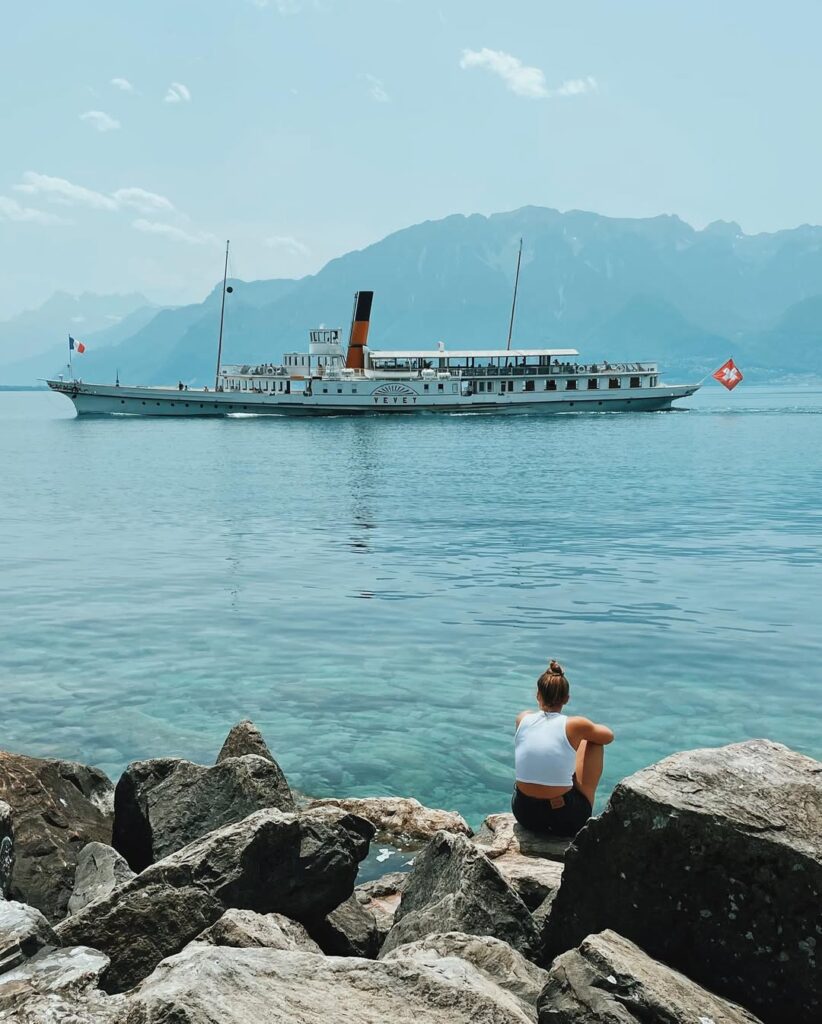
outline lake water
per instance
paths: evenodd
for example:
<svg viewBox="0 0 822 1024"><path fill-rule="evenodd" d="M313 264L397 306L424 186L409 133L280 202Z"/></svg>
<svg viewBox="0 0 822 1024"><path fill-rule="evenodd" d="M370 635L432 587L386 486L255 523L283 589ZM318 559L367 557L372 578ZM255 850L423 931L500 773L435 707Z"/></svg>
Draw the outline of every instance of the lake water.
<svg viewBox="0 0 822 1024"><path fill-rule="evenodd" d="M572 685L572 710L613 726L618 740L607 750L603 800L619 778L675 750L765 736L822 757L819 708L822 653L822 387L742 387L731 393L708 386L679 413L569 416L178 420L75 419L69 401L57 395L0 393L0 566L0 747L96 763L115 777L131 759L168 754L210 763L231 723L248 716L258 723L293 785L312 794L399 794L463 812L475 825L485 813L507 809L512 780L512 739L514 714L533 703L534 682L551 655L563 661Z"/></svg>

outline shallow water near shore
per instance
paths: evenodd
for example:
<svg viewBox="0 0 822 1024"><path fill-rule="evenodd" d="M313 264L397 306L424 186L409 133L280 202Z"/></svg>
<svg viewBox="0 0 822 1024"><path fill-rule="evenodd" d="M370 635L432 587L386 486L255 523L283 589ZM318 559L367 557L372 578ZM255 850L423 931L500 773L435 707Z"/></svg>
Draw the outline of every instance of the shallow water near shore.
<svg viewBox="0 0 822 1024"><path fill-rule="evenodd" d="M115 777L131 759L167 755L212 762L231 723L253 717L295 788L316 795L408 794L430 805L459 809L475 826L486 813L507 809L511 789L513 715L531 704L535 680L550 655L563 661L572 684L572 710L612 725L618 740L608 751L600 803L619 778L675 750L765 736L820 758L819 703L822 601L822 386L742 387L730 394L713 385L673 413L571 416L180 420L74 419L71 403L56 394L0 392L0 566L0 748L95 763Z"/></svg>

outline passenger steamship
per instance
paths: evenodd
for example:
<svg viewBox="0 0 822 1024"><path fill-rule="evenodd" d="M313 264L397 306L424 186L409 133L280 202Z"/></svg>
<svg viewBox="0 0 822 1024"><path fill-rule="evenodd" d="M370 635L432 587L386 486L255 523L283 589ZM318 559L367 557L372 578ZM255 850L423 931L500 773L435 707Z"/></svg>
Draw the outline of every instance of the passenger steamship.
<svg viewBox="0 0 822 1024"><path fill-rule="evenodd" d="M341 329L312 329L308 353L287 353L281 364L221 365L222 327L226 288L224 275L223 304L214 388L161 387L87 383L76 378L47 380L48 387L71 398L79 415L201 416L254 415L301 415L436 412L540 412L557 413L663 410L698 390L700 383L672 385L661 382L656 362L580 364L575 348L510 348L516 288L506 349L448 350L441 342L435 350L372 351L367 344L373 291L357 292L348 343L344 351Z"/></svg>

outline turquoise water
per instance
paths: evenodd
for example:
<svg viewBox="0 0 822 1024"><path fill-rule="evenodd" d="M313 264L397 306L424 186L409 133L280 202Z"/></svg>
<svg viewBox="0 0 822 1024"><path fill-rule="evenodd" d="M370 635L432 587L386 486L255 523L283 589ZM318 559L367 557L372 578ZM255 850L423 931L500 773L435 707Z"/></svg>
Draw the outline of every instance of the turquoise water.
<svg viewBox="0 0 822 1024"><path fill-rule="evenodd" d="M730 394L713 385L677 413L574 416L186 420L74 419L71 404L59 395L0 393L0 565L0 747L97 763L114 777L130 759L169 754L211 761L233 721L250 716L260 725L293 785L313 794L400 794L461 811L473 822L507 805L511 785L513 716L531 703L535 680L550 655L562 660L572 681L572 710L612 725L618 740L607 752L603 798L618 778L677 749L766 736L822 757L819 723L822 581L822 387L743 387Z"/></svg>

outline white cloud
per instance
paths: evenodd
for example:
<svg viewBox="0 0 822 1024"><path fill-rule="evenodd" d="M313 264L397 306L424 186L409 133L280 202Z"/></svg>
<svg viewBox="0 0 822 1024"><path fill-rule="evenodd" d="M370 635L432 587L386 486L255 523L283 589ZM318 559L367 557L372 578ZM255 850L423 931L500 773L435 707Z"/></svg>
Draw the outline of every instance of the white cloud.
<svg viewBox="0 0 822 1024"><path fill-rule="evenodd" d="M35 223L46 226L69 223L65 220L54 214L28 207L21 206L14 198L0 196L0 220Z"/></svg>
<svg viewBox="0 0 822 1024"><path fill-rule="evenodd" d="M544 74L540 68L526 66L517 58L505 52L484 48L478 51L463 50L460 67L464 69L481 68L499 76L510 90L519 95L531 98L544 98L549 95Z"/></svg>
<svg viewBox="0 0 822 1024"><path fill-rule="evenodd" d="M117 210L118 202L110 196L74 184L64 179L28 171L23 174L23 183L14 186L15 190L25 193L43 195L53 201L66 205L83 205L94 209Z"/></svg>
<svg viewBox="0 0 822 1024"><path fill-rule="evenodd" d="M390 97L386 91L381 80L372 74L365 73L361 77L369 84L371 95L376 101L385 103L390 101Z"/></svg>
<svg viewBox="0 0 822 1024"><path fill-rule="evenodd" d="M216 241L214 236L205 232L200 232L193 234L182 229L166 223L139 218L133 221L132 225L136 230L146 233L161 235L171 240L199 245L212 243Z"/></svg>
<svg viewBox="0 0 822 1024"><path fill-rule="evenodd" d="M509 90L520 96L536 99L577 96L597 90L597 82L592 76L564 81L559 87L552 89L547 86L544 73L540 68L523 65L520 59L504 52L484 48L478 51L464 50L460 62L460 67L464 69L479 68L489 71L501 78Z"/></svg>
<svg viewBox="0 0 822 1024"><path fill-rule="evenodd" d="M132 207L143 213L151 213L159 211L173 211L175 206L165 197L137 187L117 189L111 196L119 205Z"/></svg>
<svg viewBox="0 0 822 1024"><path fill-rule="evenodd" d="M190 102L191 98L190 90L183 84L178 82L172 82L164 98L164 102L171 103Z"/></svg>
<svg viewBox="0 0 822 1024"><path fill-rule="evenodd" d="M102 111L91 110L80 115L81 120L90 122L96 127L99 132L107 132L121 128L121 123Z"/></svg>
<svg viewBox="0 0 822 1024"><path fill-rule="evenodd" d="M266 247L284 250L292 255L307 256L311 253L308 246L291 236L272 236L265 239L263 243Z"/></svg>
<svg viewBox="0 0 822 1024"><path fill-rule="evenodd" d="M110 80L110 84L120 90L129 93L134 93L135 91L134 87L127 79L120 77L115 77Z"/></svg>

